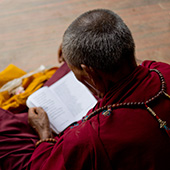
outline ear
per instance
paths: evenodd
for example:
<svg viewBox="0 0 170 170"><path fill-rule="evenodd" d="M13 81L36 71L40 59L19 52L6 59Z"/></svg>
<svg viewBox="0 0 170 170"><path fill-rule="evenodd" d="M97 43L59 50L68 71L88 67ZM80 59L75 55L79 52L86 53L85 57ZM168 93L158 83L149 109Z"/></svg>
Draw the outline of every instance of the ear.
<svg viewBox="0 0 170 170"><path fill-rule="evenodd" d="M62 44L60 44L58 51L58 62L61 63L65 60L64 59L62 53Z"/></svg>
<svg viewBox="0 0 170 170"><path fill-rule="evenodd" d="M81 67L82 69L87 75L93 84L96 85L98 81L100 78L100 76L96 70L91 67L89 67L83 64L81 64Z"/></svg>

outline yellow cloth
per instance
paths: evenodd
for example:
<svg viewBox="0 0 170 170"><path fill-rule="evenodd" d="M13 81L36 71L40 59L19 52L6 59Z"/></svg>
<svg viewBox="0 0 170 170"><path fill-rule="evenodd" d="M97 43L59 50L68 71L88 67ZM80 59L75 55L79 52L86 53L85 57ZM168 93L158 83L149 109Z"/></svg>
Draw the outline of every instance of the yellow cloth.
<svg viewBox="0 0 170 170"><path fill-rule="evenodd" d="M41 87L42 87L45 82L54 74L57 69L58 68L53 68L49 70L44 71L46 72L37 73L31 76L32 77L25 78L22 82L22 88L23 86L25 90L23 93L16 95L10 96L8 92L7 91L1 92L0 93L0 107L6 110L8 110L14 112L19 112L23 111L27 108L26 105L26 101L29 95L30 95ZM0 87L1 87L6 83L11 80L15 78L18 78L22 76L27 73L13 65L9 65L6 69L1 72L0 73Z"/></svg>
<svg viewBox="0 0 170 170"><path fill-rule="evenodd" d="M0 73L0 88L9 81L14 79L17 78L18 78L26 74L26 72L20 69L14 65L12 64L11 63L8 67L1 72Z"/></svg>

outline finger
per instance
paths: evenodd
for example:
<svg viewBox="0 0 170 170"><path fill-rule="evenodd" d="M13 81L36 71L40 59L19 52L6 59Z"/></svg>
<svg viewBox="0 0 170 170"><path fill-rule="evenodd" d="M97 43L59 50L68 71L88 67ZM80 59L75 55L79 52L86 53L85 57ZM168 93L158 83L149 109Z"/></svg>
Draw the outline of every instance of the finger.
<svg viewBox="0 0 170 170"><path fill-rule="evenodd" d="M30 115L35 115L36 113L36 108L34 107L32 108L30 108L28 112L28 115L32 116Z"/></svg>
<svg viewBox="0 0 170 170"><path fill-rule="evenodd" d="M30 108L28 112L28 123L31 124L32 120L33 119L37 117L37 115L35 111L36 108Z"/></svg>
<svg viewBox="0 0 170 170"><path fill-rule="evenodd" d="M46 114L46 113L43 108L39 107L37 107L36 110L37 114L42 115Z"/></svg>

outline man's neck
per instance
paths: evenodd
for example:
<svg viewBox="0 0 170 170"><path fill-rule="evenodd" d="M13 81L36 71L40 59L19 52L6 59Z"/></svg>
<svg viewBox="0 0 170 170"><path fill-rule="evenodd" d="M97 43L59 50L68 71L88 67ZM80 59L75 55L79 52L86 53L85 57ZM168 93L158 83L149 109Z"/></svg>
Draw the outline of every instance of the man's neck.
<svg viewBox="0 0 170 170"><path fill-rule="evenodd" d="M105 88L105 90L103 94L102 95L102 96L106 95L104 94L108 92L106 91L108 91L119 82L126 78L127 77L134 71L137 66L137 64L134 64L133 67L126 67L128 66L123 67L115 72L111 74L109 74L101 72L100 74L102 78L102 83L104 84Z"/></svg>

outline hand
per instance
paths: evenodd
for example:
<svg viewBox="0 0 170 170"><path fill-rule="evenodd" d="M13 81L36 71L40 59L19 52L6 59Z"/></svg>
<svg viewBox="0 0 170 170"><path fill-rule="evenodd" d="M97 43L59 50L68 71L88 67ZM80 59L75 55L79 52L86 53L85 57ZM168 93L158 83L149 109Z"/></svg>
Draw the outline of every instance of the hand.
<svg viewBox="0 0 170 170"><path fill-rule="evenodd" d="M33 107L35 108L30 108L28 112L28 123L35 129L38 134L40 138L40 139L44 139L52 137L52 135L49 123L48 117L46 113L42 108L38 107Z"/></svg>

